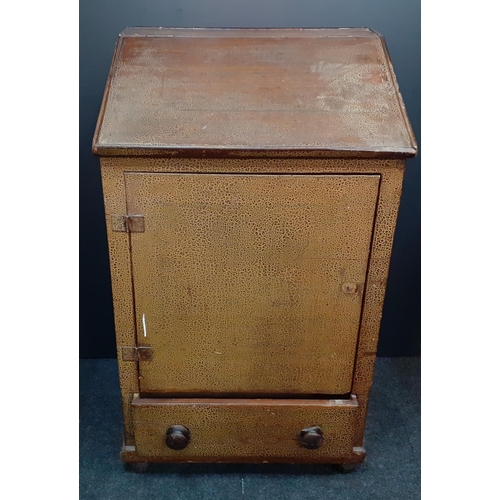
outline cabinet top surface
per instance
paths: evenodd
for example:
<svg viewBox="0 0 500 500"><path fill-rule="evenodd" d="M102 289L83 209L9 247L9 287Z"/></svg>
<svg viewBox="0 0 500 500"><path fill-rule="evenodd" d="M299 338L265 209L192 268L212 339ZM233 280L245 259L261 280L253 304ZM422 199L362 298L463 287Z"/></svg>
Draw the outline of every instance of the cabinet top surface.
<svg viewBox="0 0 500 500"><path fill-rule="evenodd" d="M380 157L408 157L416 155L416 145L384 41L379 35L368 29L219 29L197 28L127 28L119 37L93 142L93 152L102 156L133 155L194 155L209 153L219 155L241 151L271 154L275 152L319 152L333 156Z"/></svg>

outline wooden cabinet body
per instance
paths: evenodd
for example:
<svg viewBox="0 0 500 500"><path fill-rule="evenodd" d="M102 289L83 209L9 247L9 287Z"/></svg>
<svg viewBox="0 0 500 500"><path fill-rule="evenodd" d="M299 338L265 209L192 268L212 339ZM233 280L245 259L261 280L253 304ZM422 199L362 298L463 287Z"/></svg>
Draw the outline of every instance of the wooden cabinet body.
<svg viewBox="0 0 500 500"><path fill-rule="evenodd" d="M95 154L100 155L112 277L116 334L125 428L122 458L125 462L240 461L245 462L320 462L352 464L364 461L363 435L385 289L406 158L417 151L382 38L368 29L288 30L279 29L251 30L128 28L119 38L93 145ZM190 433L180 449L168 445L167 430L180 424Z"/></svg>

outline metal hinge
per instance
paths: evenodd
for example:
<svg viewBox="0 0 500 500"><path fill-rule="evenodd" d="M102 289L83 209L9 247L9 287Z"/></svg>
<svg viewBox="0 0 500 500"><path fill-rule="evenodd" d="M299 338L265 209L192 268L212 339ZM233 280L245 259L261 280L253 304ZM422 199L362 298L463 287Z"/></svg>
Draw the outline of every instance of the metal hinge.
<svg viewBox="0 0 500 500"><path fill-rule="evenodd" d="M141 233L145 231L145 223L143 215L111 215L112 230L115 232Z"/></svg>
<svg viewBox="0 0 500 500"><path fill-rule="evenodd" d="M121 350L122 354L122 361L152 361L153 356L153 352L152 348L148 346L130 347L126 346L122 346Z"/></svg>

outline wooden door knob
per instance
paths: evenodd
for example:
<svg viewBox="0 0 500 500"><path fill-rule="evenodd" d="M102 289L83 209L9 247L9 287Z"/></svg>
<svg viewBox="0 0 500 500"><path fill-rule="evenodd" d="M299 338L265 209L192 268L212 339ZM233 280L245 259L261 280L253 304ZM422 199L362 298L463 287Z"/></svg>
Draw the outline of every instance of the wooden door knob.
<svg viewBox="0 0 500 500"><path fill-rule="evenodd" d="M176 450L180 450L186 448L189 443L190 439L190 435L189 430L185 427L181 425L173 425L167 430L166 441L167 446L172 449Z"/></svg>
<svg viewBox="0 0 500 500"><path fill-rule="evenodd" d="M302 446L308 449L317 449L322 446L324 440L323 433L322 429L318 426L314 426L309 428L303 429L300 434L300 442Z"/></svg>

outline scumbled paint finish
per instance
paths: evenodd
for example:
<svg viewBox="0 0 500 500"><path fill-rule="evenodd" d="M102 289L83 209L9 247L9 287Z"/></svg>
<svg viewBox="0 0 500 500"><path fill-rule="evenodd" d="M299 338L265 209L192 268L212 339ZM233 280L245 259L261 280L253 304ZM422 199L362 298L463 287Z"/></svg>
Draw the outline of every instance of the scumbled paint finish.
<svg viewBox="0 0 500 500"><path fill-rule="evenodd" d="M362 93L356 91L350 96L331 88L329 94L312 87L315 101L294 101L296 105L305 104L304 115L309 117L310 131L294 132L291 122L297 127L297 109L290 109L290 101L278 99L273 105L280 119L291 119L289 127L279 131L267 128L266 141L261 136L261 131L253 127L239 130L251 130L253 134L240 135L249 143L225 142L223 133L213 135L214 142L210 144L188 139L202 137L210 127L211 121L193 122L196 109L192 106L202 102L195 93L181 106L172 102L170 95L165 94L163 85L156 87L159 101L170 103L171 107L155 109L149 116L153 127L140 116L138 121L139 131L134 142L116 141L109 136L107 146L99 143L100 130L116 118L120 126L120 109L115 116L111 106L109 118L105 99L95 137L94 152L112 156L126 153L129 157L101 158L102 173L113 284L117 343L118 349L148 346L140 333L140 316L145 311L135 312L133 281L134 273L130 253L130 238L141 235L113 231L112 220L118 215L124 215L135 202L128 198L124 177L132 172L150 173L235 174L250 176L261 173L274 174L344 174L381 176L365 280L358 279L338 285L338 291L357 300L364 292L356 351L350 355L353 363L351 393L358 403L349 413L350 417L330 428L343 446L322 448L322 461L341 463L357 463L364 460L363 437L388 269L404 171L404 161L398 158L415 155L416 147L385 50L381 53L391 77L386 79L365 71L355 72L354 68L342 69L331 61L308 62L308 73L323 85L337 75L338 80L356 78L367 88L381 121L374 121L369 115L363 123L363 113L370 113ZM120 377L124 406L125 438L122 459L126 461L182 461L182 457L168 455L159 441L144 446L143 436L149 436L153 425L160 429L162 420L172 414L165 407L166 399L149 400L153 408L163 408L149 425L143 427L143 413L141 399L141 370L145 362L140 358L135 363L119 357ZM215 425L221 427L224 422L238 422L238 426L251 428L252 417L240 403L234 404L233 419L229 418L228 400L213 397ZM274 450L268 450L269 461L314 461L308 454L318 450L302 450L298 456L295 451L280 454L280 435L277 428L268 436L276 445ZM223 106L229 102L234 108L223 110L223 114L255 113L261 116L254 124L267 119L268 108L258 110L259 101L254 94L255 104L242 100L238 111L238 100L219 101ZM165 109L179 113L173 133L184 140L174 144L160 129L154 128L155 120L160 119ZM321 423L305 421L316 415L310 405L299 399L293 403L298 408L289 416L298 419L294 425L298 430ZM254 460L255 451L244 450L219 456L210 452L209 441L198 446L207 446L203 461L237 461ZM350 118L340 117L339 126L318 130L317 122L310 117L333 115L343 109ZM234 39L235 30L213 30L200 37L200 30L185 38L211 38L223 45L223 40ZM347 45L357 38L364 40L358 48L369 39L382 44L379 37L368 30L359 30L354 37L343 36L330 39L342 38ZM286 30L285 36L292 37L293 33L304 43L315 43L325 36L313 36L305 30ZM334 419L344 411L326 403L326 409L318 399L315 403L325 419ZM392 112L399 116L391 125L393 134L387 134L381 123ZM152 46L159 40L174 40L176 37L138 36L128 33L129 38L148 39ZM358 133L346 134L344 129L356 119L360 122ZM118 99L112 88L116 73L112 72L108 88L110 99ZM270 30L259 30L255 38L268 41ZM218 114L213 101L208 98L206 113ZM317 130L319 144L310 143L311 130ZM131 62L135 57L132 43L127 56ZM132 125L127 122L120 132L125 134ZM379 97L371 91L381 84ZM384 108L383 92L387 93L388 105ZM136 449L138 435L141 441L142 451ZM256 416L262 410L254 400ZM248 41L251 30L240 38ZM182 96L181 85L176 89L172 90ZM276 47L280 48L281 38L276 37ZM309 199L313 202L315 194L311 191ZM151 154L164 157L146 158ZM134 81L125 79L125 86ZM271 402L279 406L277 398ZM198 191L198 200L204 200ZM213 351L220 357L222 351ZM151 134L146 140L149 126ZM182 80L182 72L176 76ZM361 99L356 106L355 98ZM399 104L391 107L390 102Z"/></svg>
<svg viewBox="0 0 500 500"><path fill-rule="evenodd" d="M404 160L356 159L269 159L147 158L130 157L126 158L101 158L102 174L109 242L117 346L124 414L125 436L121 459L126 462L140 462L146 458L136 453L132 405L133 400L139 392L139 363L126 361L121 356L121 347L141 345L141 339L136 337L136 330L128 233L113 231L113 215L127 212L125 172L142 172L161 173L176 172L205 173L210 171L244 174L260 173L317 174L381 174L381 182L376 212L359 334L352 389L352 393L356 395L358 403L349 427L339 432L353 433L353 451L346 455L331 455L330 460L337 463L362 462L364 458L363 440L369 392L371 385L386 283L404 171ZM166 461L165 456L155 457L155 461ZM214 403L224 401L215 398Z"/></svg>
<svg viewBox="0 0 500 500"><path fill-rule="evenodd" d="M416 146L383 40L374 32L362 29L288 30L146 29L129 29L122 34L117 45L111 75L94 142L94 153L101 155L131 154L138 155L193 151L285 151L305 150L337 152L347 155L389 155L414 156Z"/></svg>
<svg viewBox="0 0 500 500"><path fill-rule="evenodd" d="M277 175L126 173L125 178L128 211L143 214L148 228L144 233L130 235L136 313L139 332L141 311L147 313L149 330L147 342L155 352L155 361L140 367L140 390L149 393L207 393L346 394L351 388L362 300L380 179L379 175ZM353 281L359 284L361 294L343 293L342 285Z"/></svg>

